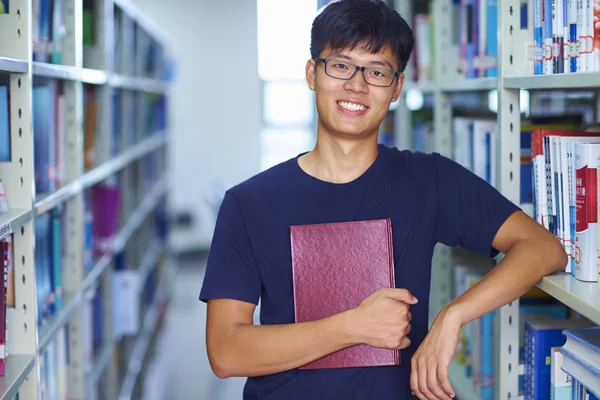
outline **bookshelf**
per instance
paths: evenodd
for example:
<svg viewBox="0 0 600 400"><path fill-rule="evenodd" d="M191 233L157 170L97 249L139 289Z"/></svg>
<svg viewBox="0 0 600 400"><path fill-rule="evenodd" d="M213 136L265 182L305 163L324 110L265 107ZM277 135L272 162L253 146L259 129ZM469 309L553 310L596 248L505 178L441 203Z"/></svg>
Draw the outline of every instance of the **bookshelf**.
<svg viewBox="0 0 600 400"><path fill-rule="evenodd" d="M167 261L165 204L168 196L167 153L169 144L168 115L171 39L128 0L3 0L9 11L0 17L0 88L6 88L8 106L0 110L8 115L9 159L0 159L0 175L10 210L0 213L0 240L10 240L11 264L9 271L14 287L14 304L6 306L6 344L5 373L0 378L0 399L89 398L124 399L139 398L147 364L169 300L172 268ZM135 283L133 295L118 286L125 278ZM126 324L117 318L116 303ZM0 147L4 131L0 125Z"/></svg>
<svg viewBox="0 0 600 400"><path fill-rule="evenodd" d="M399 13L408 20L418 36L417 14L428 14L434 24L420 31L430 47L430 58L426 53L422 59L431 59L429 70L411 62L407 68L403 94L394 108L394 127L397 147L408 148L410 134L413 130L412 121L420 110L409 109L407 93L417 91L423 96L433 96L432 108L435 151L447 156L453 156L453 117L466 115L464 109L457 110L456 95L478 96L483 107L487 108L488 97L497 100L497 110L484 110L496 120L495 150L496 162L495 186L509 199L522 206L525 212L532 214L532 204L521 204L520 137L523 116L522 112L523 91L528 91L532 98L559 93L586 93L594 111L594 122L598 122L600 101L597 96L600 85L600 72L586 72L533 75L533 65L528 53L529 47L533 41L532 32L522 25L522 12L526 9L528 23L532 23L534 0L497 0L497 17L492 22L497 25L497 32L487 34L497 41L497 75L466 78L459 73L459 58L456 43L460 38L456 28L461 18L457 12L458 2L450 0L398 1L391 2ZM497 310L494 322L494 353L493 382L495 399L518 399L524 397L519 382L524 374L524 364L519 360L520 336L520 301L515 301ZM560 272L542 279L536 286L572 311L595 324L600 324L600 293L597 282L583 282L564 272ZM456 262L454 249L438 246L434 252L430 307L430 321L452 298L453 267ZM453 361L449 370L450 377L460 399L481 398L477 392L471 390L473 383L471 378L465 376L464 367ZM483 110L474 108L466 111L481 116ZM426 79L415 79L423 73ZM533 101L528 106L533 110Z"/></svg>

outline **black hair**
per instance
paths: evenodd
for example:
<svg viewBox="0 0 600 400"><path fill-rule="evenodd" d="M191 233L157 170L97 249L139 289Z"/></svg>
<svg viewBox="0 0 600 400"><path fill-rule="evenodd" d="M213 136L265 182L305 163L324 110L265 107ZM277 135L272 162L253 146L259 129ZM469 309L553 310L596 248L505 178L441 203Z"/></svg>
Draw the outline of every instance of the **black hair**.
<svg viewBox="0 0 600 400"><path fill-rule="evenodd" d="M328 46L334 50L353 49L359 45L373 54L377 53L389 46L398 61L399 71L404 72L414 46L414 34L407 22L391 7L382 0L338 0L327 5L313 21L311 33L311 45L310 49L312 58L319 57L324 48Z"/></svg>

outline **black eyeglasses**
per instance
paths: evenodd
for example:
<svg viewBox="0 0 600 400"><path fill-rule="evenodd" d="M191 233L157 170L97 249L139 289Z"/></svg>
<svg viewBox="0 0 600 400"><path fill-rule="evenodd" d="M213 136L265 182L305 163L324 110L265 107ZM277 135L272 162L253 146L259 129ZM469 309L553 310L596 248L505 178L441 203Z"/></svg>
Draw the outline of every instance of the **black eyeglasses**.
<svg viewBox="0 0 600 400"><path fill-rule="evenodd" d="M315 60L317 63L322 61L325 65L325 71L328 76L338 79L347 80L352 79L357 71L361 71L365 82L371 85L382 87L390 87L396 77L402 74L402 72L398 72L382 67L370 67L358 66L348 61L332 58L326 58L316 57Z"/></svg>

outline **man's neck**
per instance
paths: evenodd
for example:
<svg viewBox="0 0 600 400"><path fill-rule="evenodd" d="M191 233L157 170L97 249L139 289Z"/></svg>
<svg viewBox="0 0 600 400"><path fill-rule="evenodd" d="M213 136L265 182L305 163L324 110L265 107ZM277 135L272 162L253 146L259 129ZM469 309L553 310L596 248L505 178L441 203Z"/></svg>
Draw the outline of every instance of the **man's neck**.
<svg viewBox="0 0 600 400"><path fill-rule="evenodd" d="M299 158L298 162L301 168L308 174L318 179L328 182L340 184L351 182L361 176L373 163L376 159L378 154L378 145L375 137L362 141L353 141L325 138L319 138L313 150L305 155Z"/></svg>

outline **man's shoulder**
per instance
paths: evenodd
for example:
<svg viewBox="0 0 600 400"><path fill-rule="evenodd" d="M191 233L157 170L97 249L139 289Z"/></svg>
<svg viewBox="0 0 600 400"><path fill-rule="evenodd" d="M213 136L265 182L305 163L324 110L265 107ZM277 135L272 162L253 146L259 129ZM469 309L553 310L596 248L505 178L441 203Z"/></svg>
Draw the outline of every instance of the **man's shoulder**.
<svg viewBox="0 0 600 400"><path fill-rule="evenodd" d="M228 192L238 199L243 198L255 197L258 195L263 195L267 193L271 193L290 181L294 172L294 168L293 163L296 158L292 158L270 167L254 175L231 187Z"/></svg>
<svg viewBox="0 0 600 400"><path fill-rule="evenodd" d="M405 171L411 174L412 176L421 178L423 175L427 175L434 170L440 157L443 157L438 153L429 153L405 149L399 149L395 147L386 147L385 150L389 158L393 160L394 167Z"/></svg>

